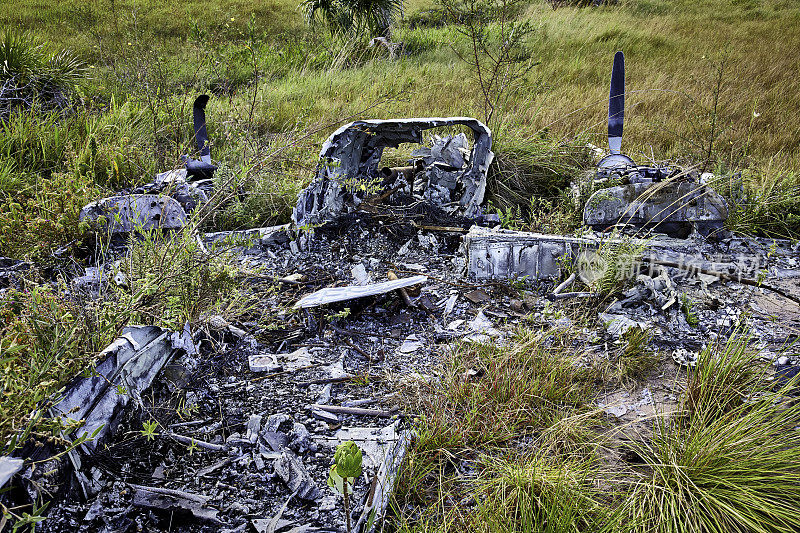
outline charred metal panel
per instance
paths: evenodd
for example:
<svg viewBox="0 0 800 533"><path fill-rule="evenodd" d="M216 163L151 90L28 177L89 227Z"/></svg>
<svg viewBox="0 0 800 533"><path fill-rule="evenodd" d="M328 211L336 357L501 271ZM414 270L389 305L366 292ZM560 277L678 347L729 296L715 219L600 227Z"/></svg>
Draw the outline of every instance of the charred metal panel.
<svg viewBox="0 0 800 533"><path fill-rule="evenodd" d="M92 222L99 222L101 216L106 219L106 229L111 233L127 233L137 230L146 230L154 228L165 229L180 229L186 224L186 213L179 203L171 197L145 194L135 194L123 196L108 197L89 204L82 209L79 216L80 220L88 220Z"/></svg>
<svg viewBox="0 0 800 533"><path fill-rule="evenodd" d="M554 279L560 277L563 262L572 260L581 248L593 248L599 244L599 240L504 230L493 230L474 226L464 238L464 246L467 257L467 273L470 278L479 280L488 279L510 279L527 277L531 279Z"/></svg>
<svg viewBox="0 0 800 533"><path fill-rule="evenodd" d="M379 166L385 147L395 148L404 143L423 143L423 132L433 128L462 125L473 131L473 146L468 156L462 156L453 148L455 143L461 144L463 135L443 139L432 147L418 152L420 167L410 188L415 195L453 215L464 217L480 216L480 205L484 199L487 171L493 159L491 131L477 119L464 117L385 120L366 120L353 122L339 129L324 143L316 176L312 184L300 193L292 220L299 226L323 223L355 209L365 198L373 183L381 178ZM389 177L398 175L387 168Z"/></svg>
<svg viewBox="0 0 800 533"><path fill-rule="evenodd" d="M685 182L643 183L633 183L596 191L588 200L584 210L584 223L597 229L604 229L617 224L633 225L639 227L653 227L658 231L670 233L679 233L682 225L687 233L693 224L703 233L723 227L728 215L727 202L716 192L708 186Z"/></svg>

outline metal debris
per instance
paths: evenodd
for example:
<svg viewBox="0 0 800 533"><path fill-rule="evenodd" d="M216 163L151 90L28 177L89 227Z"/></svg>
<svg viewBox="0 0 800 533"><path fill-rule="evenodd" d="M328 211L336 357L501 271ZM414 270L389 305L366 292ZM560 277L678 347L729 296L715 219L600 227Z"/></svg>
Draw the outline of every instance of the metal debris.
<svg viewBox="0 0 800 533"><path fill-rule="evenodd" d="M683 366L696 367L699 359L699 353L690 351L684 348L680 348L673 351L672 356L673 359L678 365Z"/></svg>
<svg viewBox="0 0 800 533"><path fill-rule="evenodd" d="M602 230L618 224L651 229L672 235L687 235L695 227L701 234L708 235L711 231L721 229L728 217L727 202L716 192L708 186L683 181L678 182L672 181L661 183L631 183L597 191L588 199L584 212L584 222L595 229Z"/></svg>
<svg viewBox="0 0 800 533"><path fill-rule="evenodd" d="M79 219L82 221L86 220L97 225L102 229L112 234L127 233L152 229L161 229L172 230L182 228L186 222L186 213L179 203L171 197L146 194L106 197L105 198L89 204L80 210Z"/></svg>
<svg viewBox="0 0 800 533"><path fill-rule="evenodd" d="M256 355L252 355L248 356L248 361L249 367L252 372L277 372L282 371L282 366L278 363L277 358L274 354L260 354Z"/></svg>
<svg viewBox="0 0 800 533"><path fill-rule="evenodd" d="M172 512L181 511L190 513L196 518L217 523L221 523L217 517L218 511L207 506L211 497L176 490L136 485L131 485L135 489L133 501L133 506L155 509Z"/></svg>
<svg viewBox="0 0 800 533"><path fill-rule="evenodd" d="M373 532L385 517L391 495L394 489L399 470L403 463L412 439L412 433L404 430L381 465L376 477L374 492L370 493L361 515L355 526L355 530L365 533Z"/></svg>
<svg viewBox="0 0 800 533"><path fill-rule="evenodd" d="M322 496L321 492L299 459L291 452L287 450L282 453L280 458L275 461L274 466L275 471L286 484L290 490L294 492L302 499L314 501L319 500Z"/></svg>
<svg viewBox="0 0 800 533"><path fill-rule="evenodd" d="M322 289L304 297L294 305L294 309L316 307L322 305L365 297L378 295L427 282L427 276L423 275L419 275L406 278L392 280L375 284L356 286L338 287L334 287Z"/></svg>
<svg viewBox="0 0 800 533"><path fill-rule="evenodd" d="M620 314L602 313L598 313L598 317L605 325L609 334L613 337L620 337L632 328L639 328L644 330L648 329L648 324L644 322L632 320L628 316Z"/></svg>
<svg viewBox="0 0 800 533"><path fill-rule="evenodd" d="M486 187L486 174L493 159L491 131L477 119L463 117L385 120L365 120L353 122L338 129L323 145L316 177L310 186L300 193L293 215L293 221L298 228L323 223L356 209L370 196L391 191L402 193L440 208L450 214L468 218L480 215ZM466 136L435 138L433 147L417 151L410 167L378 169L385 147L396 147L404 143L423 144L423 132L435 128L460 125L470 128L473 133L473 148L468 152Z"/></svg>
<svg viewBox="0 0 800 533"><path fill-rule="evenodd" d="M0 289L8 287L15 284L18 279L23 272L30 270L33 265L30 263L6 257L0 257Z"/></svg>
<svg viewBox="0 0 800 533"><path fill-rule="evenodd" d="M203 235L203 239L207 246L212 246L218 244L234 244L242 247L246 249L262 249L272 246L278 246L287 244L290 239L290 224L266 227L237 231L228 231L208 233Z"/></svg>
<svg viewBox="0 0 800 533"><path fill-rule="evenodd" d="M24 460L20 458L16 458L7 456L2 456L0 459L0 489L2 489L9 480L23 468L24 464Z"/></svg>
<svg viewBox="0 0 800 533"><path fill-rule="evenodd" d="M564 256L570 259L575 257L581 247L597 247L600 241L581 238L531 233L497 229L490 229L473 226L464 238L463 248L466 255L466 270L469 277L477 280L526 278L531 279L556 279L560 277Z"/></svg>
<svg viewBox="0 0 800 533"><path fill-rule="evenodd" d="M157 374L175 352L170 332L154 326L129 326L123 329L123 334L101 353L93 375L89 377L79 377L67 387L62 400L52 409L64 417L85 421L82 427L75 431L75 435L95 434L96 438L85 441L81 446L88 451L92 451L110 434L123 410L132 399L137 400L142 392L148 388Z"/></svg>
<svg viewBox="0 0 800 533"><path fill-rule="evenodd" d="M185 154L183 158L188 176L197 179L211 179L217 167L212 164L210 149L210 145L207 132L205 109L210 98L208 95L200 95L195 100L193 106L193 122L195 134L195 138L200 156L199 160L191 158Z"/></svg>

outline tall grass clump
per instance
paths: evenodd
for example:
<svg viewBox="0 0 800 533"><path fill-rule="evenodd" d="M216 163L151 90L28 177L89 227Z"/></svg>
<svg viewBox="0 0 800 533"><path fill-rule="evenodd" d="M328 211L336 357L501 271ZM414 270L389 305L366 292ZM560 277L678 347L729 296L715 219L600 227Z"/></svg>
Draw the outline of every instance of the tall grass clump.
<svg viewBox="0 0 800 533"><path fill-rule="evenodd" d="M573 345L574 336L570 331L556 330L537 333L521 328L516 330L507 345L465 343L455 346L447 355L439 379L431 383L418 383L408 396L418 414L415 425L418 438L400 482L397 498L404 502L397 521L405 527L421 527L430 519L441 527L440 531L450 531L465 527L470 531L478 519L477 507L460 505L458 501L483 501L486 493L473 494L475 478L463 474L464 463L469 463L475 475L491 467L479 461L478 450L497 454L522 442L532 445L532 440L555 458L575 448L586 436L586 424L593 414L590 402L595 390L595 371L579 364ZM499 467L489 472L484 481L505 476ZM485 486L486 491L502 492L505 481L500 480L493 487ZM548 472L557 466L559 460L547 466ZM533 475L533 466L523 473ZM581 461L590 454L581 454Z"/></svg>
<svg viewBox="0 0 800 533"><path fill-rule="evenodd" d="M767 366L757 358L758 351L752 346L752 339L741 330L737 330L730 340L722 346L712 343L700 352L698 365L689 375L683 401L686 412L692 416L704 416L709 413L722 415L739 407L749 401L750 397L761 389L766 377Z"/></svg>
<svg viewBox="0 0 800 533"><path fill-rule="evenodd" d="M594 388L594 374L588 369L577 366L573 357L558 348L566 334L558 332L538 334L520 328L509 346L469 343L457 347L445 366L443 377L421 400L426 425L437 428L431 434L444 441L456 436L465 446L479 446L503 442L532 429L549 427L563 417L578 412L592 395Z"/></svg>
<svg viewBox="0 0 800 533"><path fill-rule="evenodd" d="M623 506L628 517L638 525L632 530L670 533L688 531L704 533L797 531L800 526L800 518L795 511L800 502L800 435L796 429L800 421L800 405L781 402L781 394L774 394L752 361L754 351L747 336L734 335L722 350L706 349L692 377L685 401L687 413L657 420L652 438L634 445L644 465Z"/></svg>
<svg viewBox="0 0 800 533"><path fill-rule="evenodd" d="M85 74L85 66L75 55L67 51L53 52L49 50L32 34L8 27L0 36L0 85L3 89L0 93L0 121L7 120L15 109L67 110Z"/></svg>
<svg viewBox="0 0 800 533"><path fill-rule="evenodd" d="M553 139L545 135L524 135L503 129L498 134L494 147L496 164L492 166L487 186L494 204L504 209L516 206L527 210L533 198L547 197L551 198L558 197L570 187L570 183L592 166L591 155L584 142L579 139Z"/></svg>
<svg viewBox="0 0 800 533"><path fill-rule="evenodd" d="M739 233L795 239L800 236L800 174L766 168L757 172L750 171L736 174L719 182L716 187L725 197L728 202L729 214L726 227L732 231Z"/></svg>
<svg viewBox="0 0 800 533"><path fill-rule="evenodd" d="M486 533L521 533L525 532L560 533L588 531L599 532L612 531L615 524L614 512L609 507L610 498L597 489L595 475L598 465L590 461L560 460L538 451L505 458L483 457L481 462L484 467L480 479L476 482L475 495L479 502L468 531Z"/></svg>

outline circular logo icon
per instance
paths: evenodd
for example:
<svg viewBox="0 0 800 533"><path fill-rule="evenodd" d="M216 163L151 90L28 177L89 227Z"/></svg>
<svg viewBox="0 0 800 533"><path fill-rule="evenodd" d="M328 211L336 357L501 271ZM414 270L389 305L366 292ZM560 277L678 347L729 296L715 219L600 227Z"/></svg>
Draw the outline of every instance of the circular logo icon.
<svg viewBox="0 0 800 533"><path fill-rule="evenodd" d="M579 279L588 286L594 286L596 282L604 276L608 268L607 261L600 255L593 251L583 251L578 256L576 262L576 268Z"/></svg>

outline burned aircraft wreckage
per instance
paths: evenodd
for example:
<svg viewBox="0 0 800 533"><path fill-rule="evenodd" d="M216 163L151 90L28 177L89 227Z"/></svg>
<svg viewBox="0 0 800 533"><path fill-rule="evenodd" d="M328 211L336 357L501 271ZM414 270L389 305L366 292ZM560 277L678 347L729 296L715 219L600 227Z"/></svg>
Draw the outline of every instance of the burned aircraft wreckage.
<svg viewBox="0 0 800 533"><path fill-rule="evenodd" d="M266 348L253 335L219 317L212 317L199 337L187 328L177 333L153 327L130 326L103 353L95 376L77 377L68 387L57 413L87 420L86 430L99 430L96 440L69 454L84 499L95 498L83 522L105 520L104 531L124 530L115 520L136 528L128 508L187 513L206 527L181 531L250 531L340 531L331 521L342 516L322 489L329 459L323 452L344 439L355 439L364 447L371 479L356 486L354 515L359 533L373 531L386 512L394 481L413 434L392 406L378 409L373 384L356 389L368 398L354 400L335 386L378 364L392 365L431 352L426 343L457 338L489 342L501 335L484 312L489 296L479 288L464 294L452 287L498 279L558 280L566 263L607 243L608 235L588 231L579 236L546 235L499 229L499 216L485 212L488 171L493 159L491 131L475 118L455 117L356 121L337 129L323 145L314 180L299 194L290 225L238 232L254 241L252 261L279 276L275 285L294 292L264 297L275 308L294 300L295 320L306 321ZM590 180L593 191L584 209L584 224L592 229L628 228L669 234L640 243L670 262L705 246L683 237L694 232L707 236L722 228L728 213L724 199L689 173L672 166L638 165L621 151L624 81L622 53L615 56L609 107L609 155L601 159ZM104 478L100 468L80 466L109 460L107 446L134 454L113 438L128 406L141 403L162 370L176 380L198 366L203 345L223 346L242 358L245 377L223 373L228 363L218 356L206 384L213 391L192 390L191 400L202 407L205 396L217 395L212 409L222 413L225 390L235 431L223 431L219 420L177 421L163 431L170 441L199 446L215 459L184 476L183 485L166 488L121 483ZM103 223L110 234L126 234L147 228L178 229L186 223L187 213L209 199L214 170L205 125L206 96L196 100L194 122L200 159L184 158L186 167L158 175L153 184L87 205L80 218ZM677 293L670 278L662 273L637 277L635 287L602 313L602 321L617 322L612 337L676 305ZM346 335L345 348L326 346L319 306L341 311L347 301L372 298L381 303L375 320L360 322L361 334L333 328L333 335ZM17 458L0 458L0 482L36 474ZM402 166L382 166L386 150L411 143L420 145ZM155 461L150 483L169 479L165 471L195 464L184 458ZM535 308L536 302L512 300L500 316L521 316ZM413 228L397 241L386 236L395 221ZM335 276L308 279L327 260ZM204 241L210 248L231 233L205 234ZM257 484L241 502L235 496L235 487ZM71 507L56 506L56 516L70 521ZM719 267L701 258L700 270L713 273ZM96 506L115 508L112 518L104 518ZM412 312L437 319L426 326ZM636 304L643 309L639 317L625 314ZM403 297L400 303L386 303L388 293ZM304 372L304 382L293 382L291 374ZM36 496L33 482L26 486L27 496ZM341 246L332 236L338 231L344 235ZM360 423L359 416L372 417L373 423ZM411 366L430 364L421 357ZM367 358L353 366L352 356Z"/></svg>
<svg viewBox="0 0 800 533"><path fill-rule="evenodd" d="M353 213L382 211L402 218L425 211L440 222L451 222L464 228L497 225L500 217L484 212L488 171L493 159L491 131L478 120L466 117L354 121L336 130L323 145L314 181L300 193L291 218L301 245L315 227ZM600 232L622 227L683 237L694 231L706 235L722 229L729 213L724 199L694 173L671 165L639 165L621 151L624 117L625 84L624 55L618 51L613 62L608 111L608 139L610 153L601 159L589 187L594 191L585 203L583 217L585 225ZM185 168L159 174L153 183L126 194L97 201L82 210L80 219L116 221L109 226L112 232L130 232L133 227L175 229L185 223L186 213L206 201L213 188L211 179L216 168L212 163L205 120L206 94L197 98L194 105L195 134L200 160L184 156ZM563 238L544 238L533 234L531 247L519 235L504 240L503 235L479 230L465 239L467 273L478 279L518 277L551 278L559 274L550 265L564 254L572 256L574 246L566 246ZM385 150L412 143L420 146L403 167L380 166ZM459 127L470 130L471 140L464 133L431 137L430 146L424 146L426 131L440 129L452 130ZM168 192L171 198L158 198L160 192Z"/></svg>
<svg viewBox="0 0 800 533"><path fill-rule="evenodd" d="M356 209L376 193L389 204L423 202L436 207L451 216L480 220L486 189L486 176L494 155L491 149L491 134L488 128L478 120L464 117L387 120L364 120L351 123L340 128L324 143L316 176L311 185L300 194L293 216L293 221L298 228L325 222ZM468 138L463 134L435 139L431 148L420 148L412 154L413 160L403 167L379 167L385 148L396 148L405 143L423 144L423 134L427 129L466 126L473 133L472 148L468 149Z"/></svg>
<svg viewBox="0 0 800 533"><path fill-rule="evenodd" d="M603 230L616 225L632 226L685 236L692 231L697 231L705 235L722 228L728 216L726 200L709 186L698 182L698 176L672 165L638 165L628 156L621 152L624 118L625 86L624 54L618 51L614 58L609 96L608 135L610 153L598 162L595 183L601 186L588 200L584 209L584 224L598 230Z"/></svg>

